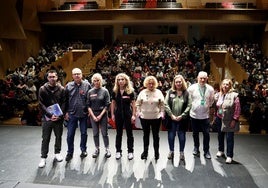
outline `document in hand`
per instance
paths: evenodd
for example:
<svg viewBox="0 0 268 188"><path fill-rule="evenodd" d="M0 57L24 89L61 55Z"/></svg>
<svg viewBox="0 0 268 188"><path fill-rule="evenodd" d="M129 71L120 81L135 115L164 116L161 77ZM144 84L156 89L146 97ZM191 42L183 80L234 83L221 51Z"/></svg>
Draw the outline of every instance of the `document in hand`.
<svg viewBox="0 0 268 188"><path fill-rule="evenodd" d="M58 103L52 105L48 107L47 106L47 111L52 114L56 116L60 116L64 114L63 113ZM51 119L46 117L47 120L49 120Z"/></svg>

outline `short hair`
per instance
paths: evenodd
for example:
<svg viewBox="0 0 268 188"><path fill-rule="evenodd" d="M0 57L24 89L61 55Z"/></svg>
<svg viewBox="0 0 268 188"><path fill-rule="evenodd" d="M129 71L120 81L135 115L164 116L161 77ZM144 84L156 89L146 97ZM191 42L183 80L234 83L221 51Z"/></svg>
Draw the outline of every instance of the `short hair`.
<svg viewBox="0 0 268 188"><path fill-rule="evenodd" d="M100 85L102 88L103 80L103 79L100 73L97 73L93 74L93 75L91 79L92 84L94 79L98 79L100 81Z"/></svg>
<svg viewBox="0 0 268 188"><path fill-rule="evenodd" d="M78 73L82 74L82 73L81 69L77 68L73 68L75 69L72 69L72 74L74 74Z"/></svg>
<svg viewBox="0 0 268 188"><path fill-rule="evenodd" d="M198 74L198 78L200 77L204 77L202 76L207 77L208 77L208 76L207 72L203 71L200 71Z"/></svg>
<svg viewBox="0 0 268 188"><path fill-rule="evenodd" d="M50 70L48 70L47 75L50 73L55 73L57 77L57 71L53 69Z"/></svg>
<svg viewBox="0 0 268 188"><path fill-rule="evenodd" d="M157 77L151 76L147 76L144 81L143 84L143 86L147 88L148 86L150 80L151 82L151 79L154 83L154 88L156 89L158 86L158 82L156 78Z"/></svg>
<svg viewBox="0 0 268 188"><path fill-rule="evenodd" d="M171 88L173 91L176 91L175 82L176 79L179 78L181 79L182 83L182 89L184 92L187 88L187 85L185 80L183 76L181 75L176 75L173 80Z"/></svg>

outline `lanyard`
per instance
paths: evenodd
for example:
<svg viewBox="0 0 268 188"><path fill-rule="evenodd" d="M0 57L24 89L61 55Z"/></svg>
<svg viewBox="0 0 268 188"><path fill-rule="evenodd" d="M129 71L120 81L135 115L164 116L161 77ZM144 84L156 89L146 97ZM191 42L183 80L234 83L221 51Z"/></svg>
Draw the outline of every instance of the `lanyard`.
<svg viewBox="0 0 268 188"><path fill-rule="evenodd" d="M198 86L200 95L202 98L203 101L205 98L206 87L205 85L203 90L200 86L199 84Z"/></svg>

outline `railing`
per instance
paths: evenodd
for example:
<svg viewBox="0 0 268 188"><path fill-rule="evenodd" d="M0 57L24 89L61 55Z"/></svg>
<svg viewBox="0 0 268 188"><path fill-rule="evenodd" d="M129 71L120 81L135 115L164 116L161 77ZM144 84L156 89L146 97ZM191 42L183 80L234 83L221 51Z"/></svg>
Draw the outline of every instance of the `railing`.
<svg viewBox="0 0 268 188"><path fill-rule="evenodd" d="M220 44L222 45L206 45L205 48L206 50L213 51L225 51L226 53L227 49L227 46L224 44Z"/></svg>

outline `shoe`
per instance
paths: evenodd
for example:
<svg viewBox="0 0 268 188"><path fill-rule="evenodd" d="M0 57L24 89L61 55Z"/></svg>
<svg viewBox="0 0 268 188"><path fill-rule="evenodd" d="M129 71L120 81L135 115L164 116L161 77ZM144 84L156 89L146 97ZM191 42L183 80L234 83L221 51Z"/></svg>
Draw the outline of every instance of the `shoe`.
<svg viewBox="0 0 268 188"><path fill-rule="evenodd" d="M159 153L157 151L155 154L155 160L158 160L159 158Z"/></svg>
<svg viewBox="0 0 268 188"><path fill-rule="evenodd" d="M134 157L133 153L128 153L128 160L132 160Z"/></svg>
<svg viewBox="0 0 268 188"><path fill-rule="evenodd" d="M193 153L193 155L198 156L199 156L200 152L198 148L194 148Z"/></svg>
<svg viewBox="0 0 268 188"><path fill-rule="evenodd" d="M40 168L41 168L45 167L46 163L46 159L45 158L41 158L40 162L38 166Z"/></svg>
<svg viewBox="0 0 268 188"><path fill-rule="evenodd" d="M232 158L231 157L227 157L226 159L226 163L229 164L233 163L232 162Z"/></svg>
<svg viewBox="0 0 268 188"><path fill-rule="evenodd" d="M183 161L185 160L185 157L183 152L180 152L180 160Z"/></svg>
<svg viewBox="0 0 268 188"><path fill-rule="evenodd" d="M73 157L73 154L67 154L65 159L68 163Z"/></svg>
<svg viewBox="0 0 268 188"><path fill-rule="evenodd" d="M122 157L121 152L116 152L115 158L117 159L115 160L118 160Z"/></svg>
<svg viewBox="0 0 268 188"><path fill-rule="evenodd" d="M206 159L211 159L211 156L209 151L205 153L204 156Z"/></svg>
<svg viewBox="0 0 268 188"><path fill-rule="evenodd" d="M111 153L109 149L107 147L105 155L106 158L110 158L111 157Z"/></svg>
<svg viewBox="0 0 268 188"><path fill-rule="evenodd" d="M88 157L86 156L88 155L86 151L82 151L80 155L81 159L82 158Z"/></svg>
<svg viewBox="0 0 268 188"><path fill-rule="evenodd" d="M95 151L92 155L93 158L97 158L99 155L99 149L95 149Z"/></svg>
<svg viewBox="0 0 268 188"><path fill-rule="evenodd" d="M58 153L56 154L55 155L55 159L59 162L63 161L63 157Z"/></svg>
<svg viewBox="0 0 268 188"><path fill-rule="evenodd" d="M141 159L143 160L147 160L148 153L147 152L143 152L141 155Z"/></svg>
<svg viewBox="0 0 268 188"><path fill-rule="evenodd" d="M216 155L217 158L222 157L224 156L224 152L220 151L218 151Z"/></svg>
<svg viewBox="0 0 268 188"><path fill-rule="evenodd" d="M167 158L170 159L168 160L174 159L174 152L172 151L170 151Z"/></svg>

